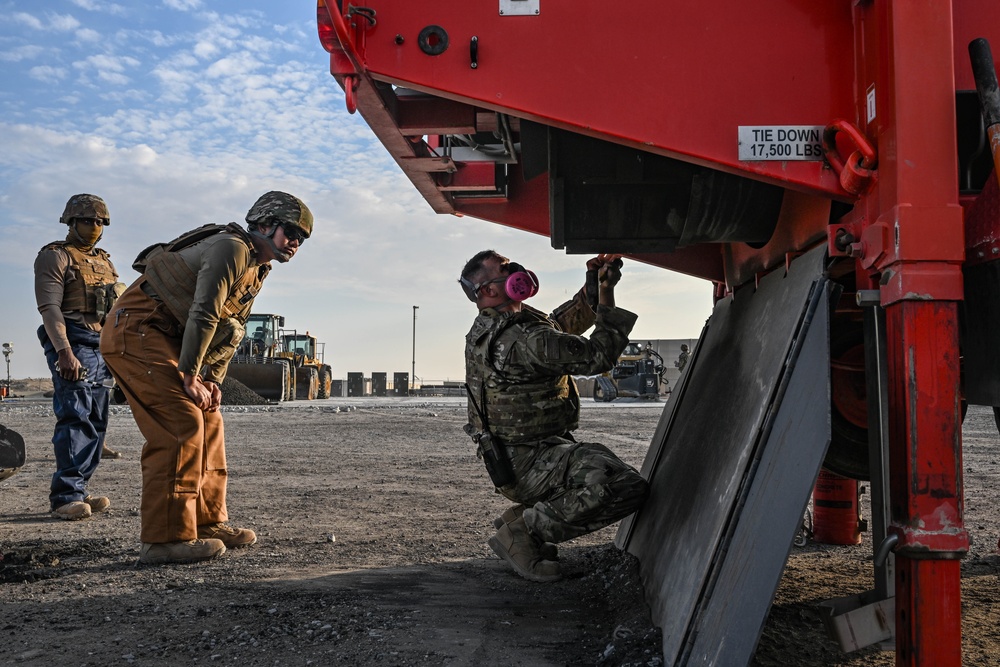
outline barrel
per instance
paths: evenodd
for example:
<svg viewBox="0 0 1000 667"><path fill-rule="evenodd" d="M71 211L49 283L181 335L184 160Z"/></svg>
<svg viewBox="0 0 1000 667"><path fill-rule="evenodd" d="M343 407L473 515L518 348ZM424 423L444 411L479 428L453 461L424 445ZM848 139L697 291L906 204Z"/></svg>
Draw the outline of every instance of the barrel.
<svg viewBox="0 0 1000 667"><path fill-rule="evenodd" d="M859 497L857 480L841 476L824 469L819 473L813 494L813 538L816 542L839 545L852 545L861 543L862 539L861 535Z"/></svg>

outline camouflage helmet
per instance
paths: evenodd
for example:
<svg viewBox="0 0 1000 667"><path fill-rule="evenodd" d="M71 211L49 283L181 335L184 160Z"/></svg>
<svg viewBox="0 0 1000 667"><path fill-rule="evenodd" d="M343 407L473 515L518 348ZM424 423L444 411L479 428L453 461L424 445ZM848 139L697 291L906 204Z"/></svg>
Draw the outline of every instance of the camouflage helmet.
<svg viewBox="0 0 1000 667"><path fill-rule="evenodd" d="M70 197L60 218L61 223L69 225L73 218L98 218L102 219L105 226L110 225L110 219L108 209L103 199L95 195L89 194L77 194Z"/></svg>
<svg viewBox="0 0 1000 667"><path fill-rule="evenodd" d="M250 225L264 225L275 224L290 225L298 228L309 238L313 229L313 217L307 206L299 199L289 194L278 191L271 191L261 196L250 209L246 217L246 222Z"/></svg>

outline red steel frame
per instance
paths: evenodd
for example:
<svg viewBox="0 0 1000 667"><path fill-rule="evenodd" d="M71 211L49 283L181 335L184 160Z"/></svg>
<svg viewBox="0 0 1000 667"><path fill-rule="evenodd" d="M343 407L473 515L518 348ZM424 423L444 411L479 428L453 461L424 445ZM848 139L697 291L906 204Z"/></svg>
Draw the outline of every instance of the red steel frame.
<svg viewBox="0 0 1000 667"><path fill-rule="evenodd" d="M958 201L956 175L953 44L952 9L950 2L892 2L862 3L855 8L858 42L865 50L857 62L860 86L876 85L877 116L869 130L881 146L877 186L857 203L851 218L862 231L863 246L859 260L863 278L880 277L881 300L886 312L889 402L890 534L896 535L896 665L961 666L961 606L959 558L968 550L968 536L963 524L960 390L957 303L963 298L961 264L964 257L962 214Z"/></svg>
<svg viewBox="0 0 1000 667"><path fill-rule="evenodd" d="M890 534L896 536L896 665L935 667L961 665L960 561L969 544L963 521L957 304L962 300L963 222L956 177L955 90L975 90L964 49L972 37L1000 38L1000 7L992 0L861 0L811 4L806 12L794 0L721 0L691 3L639 0L625 7L600 3L607 23L594 26L592 3L543 2L542 19L508 17L500 28L494 3L469 3L465 0L369 0L378 13L378 29L317 2L320 32L331 55L331 72L403 170L437 212L467 214L542 234L548 234L548 189L544 178L525 183L516 171L506 198L462 203L449 194L489 179L480 164L441 187L437 174L454 173L465 167L429 153L420 136L471 131L476 110L496 111L781 185L789 189L775 235L764 249L708 244L638 259L716 281L716 296L787 260L787 256L822 237L831 199L855 203L852 212L826 229L831 256L853 257L858 289L878 289L886 312L889 379ZM749 163L736 160L733 138L700 127L805 122L830 126L838 117L877 153L877 166L849 192L822 163ZM469 35L480 35L482 67L477 71L460 58L419 58L403 50L418 27L447 20L459 50ZM376 80L436 96L388 108L376 90ZM551 52L573 54L557 70ZM847 231L855 243L845 246L834 241ZM689 56L682 67L670 58L680 51ZM578 91L571 95L553 95L553 78L561 91ZM793 103L773 91L797 92ZM867 100L872 90L876 100L874 116ZM658 51L667 40L677 49Z"/></svg>

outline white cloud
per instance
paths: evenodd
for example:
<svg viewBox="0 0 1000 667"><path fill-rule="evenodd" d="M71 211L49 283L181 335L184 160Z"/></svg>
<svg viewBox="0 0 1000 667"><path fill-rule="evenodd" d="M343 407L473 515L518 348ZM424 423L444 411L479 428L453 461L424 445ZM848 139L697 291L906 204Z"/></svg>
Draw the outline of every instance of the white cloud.
<svg viewBox="0 0 1000 667"><path fill-rule="evenodd" d="M94 54L81 61L75 62L73 66L83 72L94 71L101 82L113 85L127 85L131 79L125 74L125 70L137 67L141 62L131 56L116 56L105 54Z"/></svg>
<svg viewBox="0 0 1000 667"><path fill-rule="evenodd" d="M92 44L101 42L103 38L101 34L97 31L89 28L83 28L76 31L75 34L76 38L81 42Z"/></svg>
<svg viewBox="0 0 1000 667"><path fill-rule="evenodd" d="M6 51L0 52L0 61L9 62L20 62L26 60L33 60L37 58L45 51L40 45L22 45Z"/></svg>
<svg viewBox="0 0 1000 667"><path fill-rule="evenodd" d="M30 28L37 30L44 30L44 25L41 20L34 16L34 15L23 12L17 12L12 17L15 22L28 26Z"/></svg>
<svg viewBox="0 0 1000 667"><path fill-rule="evenodd" d="M61 32L67 32L75 30L81 25L79 21L71 15L55 14L47 14L47 24L35 15L25 12L17 12L10 17L15 22L35 30L53 30Z"/></svg>
<svg viewBox="0 0 1000 667"><path fill-rule="evenodd" d="M202 59L207 59L212 57L219 53L219 47L210 41L202 40L196 44L193 50L194 55Z"/></svg>
<svg viewBox="0 0 1000 667"><path fill-rule="evenodd" d="M80 23L76 18L71 15L62 15L56 14L49 17L50 26L55 30L62 32L67 32L75 30L80 27Z"/></svg>
<svg viewBox="0 0 1000 667"><path fill-rule="evenodd" d="M125 13L125 8L117 4L105 2L99 2L95 0L70 0L71 3L81 8L89 11L100 12L116 15L120 15Z"/></svg>
<svg viewBox="0 0 1000 667"><path fill-rule="evenodd" d="M173 9L181 11L187 11L197 9L202 6L201 0L163 0L164 5Z"/></svg>
<svg viewBox="0 0 1000 667"><path fill-rule="evenodd" d="M31 77L37 80L47 83L55 83L61 81L66 78L66 73L65 69L45 65L33 67L28 72Z"/></svg>

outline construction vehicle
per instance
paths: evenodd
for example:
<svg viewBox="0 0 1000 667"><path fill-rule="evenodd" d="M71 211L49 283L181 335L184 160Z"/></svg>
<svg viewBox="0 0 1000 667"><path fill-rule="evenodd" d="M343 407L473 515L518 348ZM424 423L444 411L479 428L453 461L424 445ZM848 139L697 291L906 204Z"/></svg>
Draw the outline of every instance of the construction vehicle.
<svg viewBox="0 0 1000 667"><path fill-rule="evenodd" d="M24 464L26 459L26 451L24 438L18 433L0 424L0 481L8 478L17 473Z"/></svg>
<svg viewBox="0 0 1000 667"><path fill-rule="evenodd" d="M664 377L665 369L662 357L651 345L630 341L610 372L596 377L594 382L593 397L595 401L610 402L620 397L658 399L662 384L666 382Z"/></svg>
<svg viewBox="0 0 1000 667"><path fill-rule="evenodd" d="M711 281L714 310L665 409L642 471L654 489L645 507L622 523L616 543L637 556L654 620L662 628L664 664L748 664L821 466L871 480L874 590L834 614L873 642L895 640L898 665L961 666L960 558L969 550L962 505L961 403L1000 406L1000 356L993 351L1000 318L1000 209L1000 101L990 43L1000 42L1000 4L986 0L811 2L717 0L699 3L639 0L626 7L597 2L417 0L370 0L365 6L317 0L318 35L350 113L358 112L433 210L548 235L554 248L573 253L613 253Z"/></svg>
<svg viewBox="0 0 1000 667"><path fill-rule="evenodd" d="M324 362L325 353L323 349L324 344L318 344L316 338L308 333L300 334L294 331L282 335L285 352L281 354L292 359L296 370L296 386L297 398L312 398L325 399L330 397L332 384L332 368ZM312 396L307 395L312 392Z"/></svg>
<svg viewBox="0 0 1000 667"><path fill-rule="evenodd" d="M228 367L227 376L240 382L267 400L278 402L295 400L297 375L294 360L290 354L285 353L282 336L285 318L279 315L252 313L246 322L246 333Z"/></svg>

